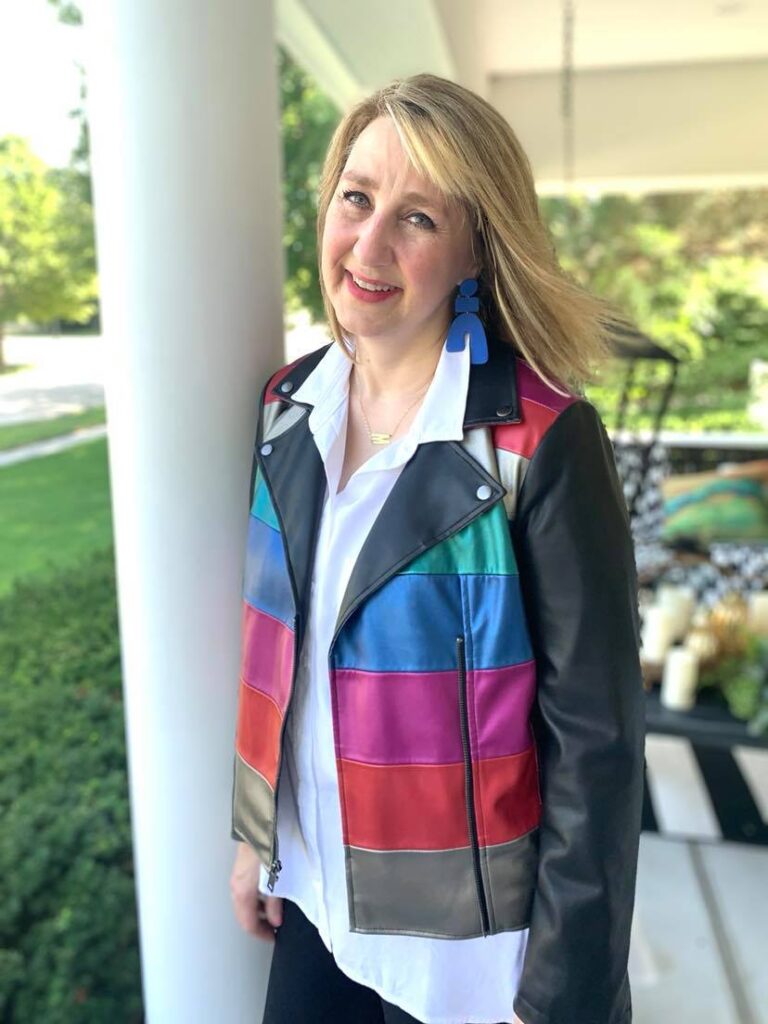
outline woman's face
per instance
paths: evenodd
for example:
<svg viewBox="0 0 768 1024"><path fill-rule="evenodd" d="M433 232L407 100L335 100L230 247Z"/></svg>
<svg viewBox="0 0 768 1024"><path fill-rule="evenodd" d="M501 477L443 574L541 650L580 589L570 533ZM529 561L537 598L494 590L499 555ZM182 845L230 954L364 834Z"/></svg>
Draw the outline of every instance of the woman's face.
<svg viewBox="0 0 768 1024"><path fill-rule="evenodd" d="M403 149L393 122L386 115L371 122L354 143L327 213L321 249L321 267L324 285L339 321L345 331L356 337L405 346L436 341L447 328L452 315L451 301L458 282L477 273L472 258L470 227L457 208L446 205L437 189L412 167Z"/></svg>

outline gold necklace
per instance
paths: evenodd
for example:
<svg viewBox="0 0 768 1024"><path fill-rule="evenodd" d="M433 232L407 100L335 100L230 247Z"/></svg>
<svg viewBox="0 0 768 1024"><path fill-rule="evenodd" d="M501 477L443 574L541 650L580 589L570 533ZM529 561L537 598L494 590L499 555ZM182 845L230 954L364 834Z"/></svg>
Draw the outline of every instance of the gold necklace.
<svg viewBox="0 0 768 1024"><path fill-rule="evenodd" d="M416 398L407 408L394 427L389 433L383 432L377 432L372 430L364 409L360 392L357 393L358 404L368 431L371 443L375 445L380 445L389 444L393 436L409 411L423 396L421 394L428 386L434 375L434 371L432 376L427 380L418 393Z"/></svg>

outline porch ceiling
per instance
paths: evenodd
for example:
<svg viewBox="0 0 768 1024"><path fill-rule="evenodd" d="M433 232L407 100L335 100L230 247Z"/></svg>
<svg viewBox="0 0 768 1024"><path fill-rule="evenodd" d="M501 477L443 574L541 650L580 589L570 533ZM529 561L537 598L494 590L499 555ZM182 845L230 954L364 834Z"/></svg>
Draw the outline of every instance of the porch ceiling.
<svg viewBox="0 0 768 1024"><path fill-rule="evenodd" d="M603 190L657 190L768 185L764 97L768 96L768 5L759 0L582 0L576 4L573 95L574 160L573 187ZM540 192L551 192L563 189L563 126L561 110L562 9L560 0L375 0L355 5L344 0L277 0L279 39L342 107L395 77L426 70L454 79L485 95L509 120L531 158Z"/></svg>

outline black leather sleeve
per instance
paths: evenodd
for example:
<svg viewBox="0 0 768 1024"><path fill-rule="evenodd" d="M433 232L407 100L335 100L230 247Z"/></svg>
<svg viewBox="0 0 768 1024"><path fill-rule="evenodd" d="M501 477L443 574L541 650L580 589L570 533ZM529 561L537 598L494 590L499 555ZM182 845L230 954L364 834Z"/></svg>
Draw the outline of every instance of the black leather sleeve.
<svg viewBox="0 0 768 1024"><path fill-rule="evenodd" d="M616 470L611 442L593 405L580 398L560 414L540 442L528 466L511 529L518 560L523 600L537 667L537 693L533 721L539 765L542 805L538 873L524 967L513 1009L525 1024L627 1024L632 1018L627 966L642 812L645 701L639 660L639 624L636 569L626 506Z"/></svg>

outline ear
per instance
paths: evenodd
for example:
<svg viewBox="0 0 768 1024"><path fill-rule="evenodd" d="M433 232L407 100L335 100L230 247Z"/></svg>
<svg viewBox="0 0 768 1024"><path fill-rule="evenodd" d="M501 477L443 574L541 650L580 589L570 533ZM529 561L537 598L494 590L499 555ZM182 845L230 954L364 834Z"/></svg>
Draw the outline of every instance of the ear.
<svg viewBox="0 0 768 1024"><path fill-rule="evenodd" d="M464 280L468 278L477 279L481 272L482 268L479 262L474 262L467 268L465 273L461 280Z"/></svg>

